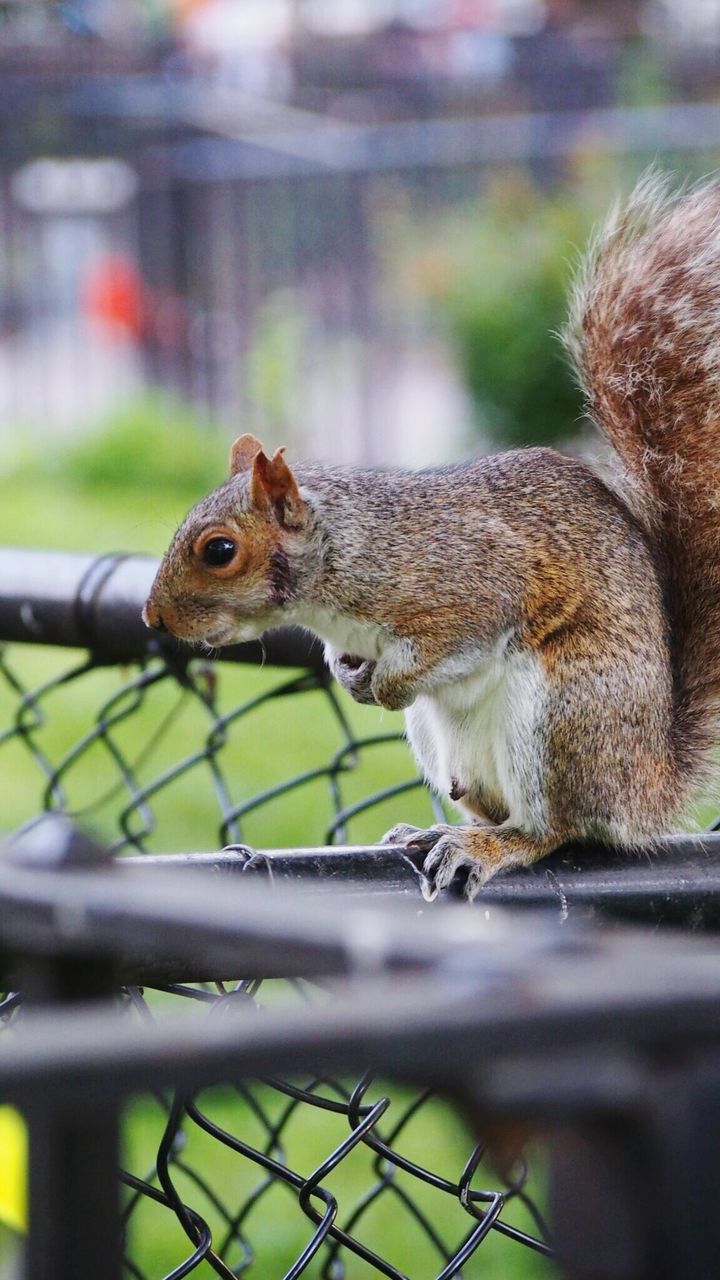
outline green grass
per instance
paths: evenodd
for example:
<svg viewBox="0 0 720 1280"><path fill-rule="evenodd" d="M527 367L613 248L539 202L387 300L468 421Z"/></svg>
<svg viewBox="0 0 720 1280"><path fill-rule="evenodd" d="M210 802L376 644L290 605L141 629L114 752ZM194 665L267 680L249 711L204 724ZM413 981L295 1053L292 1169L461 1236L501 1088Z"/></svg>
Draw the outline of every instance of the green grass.
<svg viewBox="0 0 720 1280"><path fill-rule="evenodd" d="M145 844L153 851L219 847L221 812L205 750L215 722L204 705L169 678L151 687L142 705L136 707L131 672L117 667L95 669L63 684L54 682L85 662L83 653L15 646L6 655L5 669L25 687L36 691L50 681L49 692L36 700L43 717L30 734L34 751L29 751L25 735L18 735L1 748L7 786L4 798L4 823L13 829L40 809L46 782L37 754L61 766L66 809L106 841L118 835L118 813L131 799L119 780L116 752L131 764L138 783L159 788L151 800L157 828ZM344 738L325 693L315 690L265 701L229 726L218 758L232 802L242 804L293 777L322 769L343 745ZM329 783L323 775L252 810L244 821L242 837L262 847L322 843L333 816ZM404 743L392 741L363 750L359 765L339 779L344 803L352 804L368 793L415 778L415 770ZM219 664L215 678L215 711L224 714L290 682L299 673ZM420 788L354 819L351 834L354 841L374 841L399 816L418 823L432 820L427 794ZM354 706L343 694L344 711L358 735L400 731L400 717ZM10 724L18 714L18 693L0 677L0 724ZM75 748L100 719L107 727L88 749L75 756ZM35 712L28 711L24 722L35 725ZM168 778L187 761L191 767Z"/></svg>
<svg viewBox="0 0 720 1280"><path fill-rule="evenodd" d="M396 1192L384 1193L354 1228L357 1237L415 1280L429 1280L441 1270L440 1258ZM264 1195L245 1223L255 1255L256 1274L269 1279L283 1275L313 1230L294 1194L278 1183ZM394 1147L405 1157L451 1181L457 1181L473 1143L453 1107L438 1099L422 1110L408 1126ZM259 1169L190 1124L182 1161L203 1170L212 1191L225 1201L242 1203L263 1178ZM289 1167L307 1178L348 1134L346 1118L314 1109L310 1125L299 1110L283 1132L283 1155ZM492 1233L463 1271L467 1280L550 1280L557 1272L543 1258ZM158 1233L158 1211L144 1205L132 1227L134 1254L151 1275L188 1255L187 1241L171 1219L161 1239ZM408 1193L434 1225L446 1245L457 1246L469 1229L468 1217L452 1197L401 1171L396 1176L397 1191ZM258 1149L266 1149L267 1134L248 1103L229 1089L206 1090L197 1101L200 1111L226 1131ZM372 1151L360 1144L322 1184L339 1200L338 1224L342 1226L359 1199L378 1181ZM153 1162L153 1135L164 1117L159 1104L144 1098L131 1106L126 1149L128 1165L140 1169ZM221 1220L210 1199L202 1196L190 1178L180 1173L176 1183L179 1193L198 1209L222 1238ZM252 1081L247 1090L273 1121L287 1102L263 1085ZM510 1201L502 1219L530 1233L536 1229L523 1203ZM345 1254L348 1280L370 1280L378 1274L361 1260ZM473 1181L473 1188L494 1188L501 1180L487 1164L480 1166ZM412 1099L412 1092L392 1085L393 1106L389 1116L398 1115ZM320 1280L323 1252L306 1273L314 1280ZM379 1083L372 1088L368 1099L374 1102L385 1094ZM211 1269L205 1264L196 1274L209 1280ZM543 1168L542 1154L534 1152L534 1166Z"/></svg>
<svg viewBox="0 0 720 1280"><path fill-rule="evenodd" d="M55 450L47 448L47 440L20 431L14 434L12 447L5 443L4 465L0 465L0 543L9 545L103 552L119 550L162 554L178 522L197 499L226 478L229 438L198 426L184 407L148 399L116 415L101 431L75 439L62 439Z"/></svg>

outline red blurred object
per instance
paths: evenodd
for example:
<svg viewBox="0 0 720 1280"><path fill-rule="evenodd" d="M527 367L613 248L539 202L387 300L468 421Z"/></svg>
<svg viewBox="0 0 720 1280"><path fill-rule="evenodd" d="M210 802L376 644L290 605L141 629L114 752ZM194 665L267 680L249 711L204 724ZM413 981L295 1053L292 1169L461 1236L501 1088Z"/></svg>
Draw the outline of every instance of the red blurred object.
<svg viewBox="0 0 720 1280"><path fill-rule="evenodd" d="M140 337L143 327L145 310L143 285L139 274L134 264L122 255L113 253L104 255L95 262L88 272L83 289L82 303L85 314L95 321L99 321L106 330L119 336Z"/></svg>

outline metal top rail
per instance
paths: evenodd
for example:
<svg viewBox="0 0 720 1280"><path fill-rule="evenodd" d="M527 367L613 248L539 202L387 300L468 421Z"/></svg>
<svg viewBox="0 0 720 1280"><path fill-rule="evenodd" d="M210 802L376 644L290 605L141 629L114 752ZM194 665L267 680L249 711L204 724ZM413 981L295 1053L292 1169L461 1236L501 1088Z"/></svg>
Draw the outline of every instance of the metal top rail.
<svg viewBox="0 0 720 1280"><path fill-rule="evenodd" d="M594 147L624 153L654 153L660 150L714 150L717 145L720 109L714 102L673 103L638 107L599 107L588 111L558 110L359 124L273 104L274 121L266 119L262 128L237 123L272 109L249 94L227 89L208 102L207 89L188 84L169 84L167 79L152 76L91 80L73 88L66 98L67 110L79 116L106 116L141 123L149 118L188 126L217 136L201 137L166 148L163 161L174 174L190 181L231 181L326 173L358 173L527 161L566 155L575 150L579 133L592 136Z"/></svg>
<svg viewBox="0 0 720 1280"><path fill-rule="evenodd" d="M66 552L0 547L0 640L90 648L99 662L129 662L155 653L180 661L193 657L192 651L171 638L152 634L142 621L141 612L160 561L145 555L115 553L98 556ZM320 673L325 670L321 645L304 631L289 628L266 633L261 647L258 641L222 649L222 659L256 663L263 658L272 665L303 667Z"/></svg>
<svg viewBox="0 0 720 1280"><path fill-rule="evenodd" d="M44 1084L69 1097L100 1091L105 1098L172 1079L205 1083L270 1070L273 1064L299 1071L322 1059L338 1070L359 1058L410 1079L439 1080L460 1089L471 1057L482 1049L483 1075L495 1106L528 1105L537 1092L558 1097L557 1082L545 1073L538 1087L526 1065L529 1054L567 1054L575 1046L598 1045L599 1076L591 1068L571 1096L587 1105L588 1090L604 1090L615 1102L629 1089L636 1102L643 1074L631 1065L637 1051L656 1053L688 1036L696 1045L720 1041L720 956L713 942L687 936L570 925L560 931L548 915L524 916L445 903L419 913L400 904L359 903L330 897L316 899L251 880L231 889L228 880L197 871L191 881L177 873L107 860L61 823L50 823L45 833L5 850L0 862L0 914L3 920L3 968L12 970L17 957L66 963L73 957L112 962L117 977L152 975L159 959L179 967L187 979L196 979L198 967L222 976L253 973L306 976L329 984L330 1000L320 1005L205 1021L197 1032L191 1019L163 1019L153 1026L118 1026L116 1013L91 1008L79 1014L64 1009L60 1035L49 1012L33 1029L31 1018L2 1048L0 1086L13 1097ZM525 1061L521 1079L498 1069L516 1054ZM607 1061L620 1053L626 1067L607 1073Z"/></svg>

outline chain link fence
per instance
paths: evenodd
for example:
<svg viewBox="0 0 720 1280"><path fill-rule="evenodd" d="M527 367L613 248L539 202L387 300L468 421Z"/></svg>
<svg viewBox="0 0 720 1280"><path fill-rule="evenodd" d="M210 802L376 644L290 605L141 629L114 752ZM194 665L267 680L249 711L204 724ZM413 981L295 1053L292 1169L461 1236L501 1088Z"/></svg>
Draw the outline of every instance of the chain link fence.
<svg viewBox="0 0 720 1280"><path fill-rule="evenodd" d="M366 1074L360 1078L304 1077L297 1081L276 1077L241 1085L230 1096L176 1095L157 1099L154 1127L158 1149L144 1177L125 1171L120 1176L132 1193L123 1212L128 1244L126 1265L133 1276L188 1275L204 1260L219 1276L316 1274L334 1280L351 1274L383 1275L396 1280L409 1275L458 1276L491 1234L542 1257L550 1254L549 1235L528 1183L528 1164L519 1160L505 1181L482 1164L483 1147L462 1133L457 1117L425 1090L416 1093L378 1083ZM150 1228L147 1199L170 1212L175 1237L185 1233L187 1253L170 1271L166 1261L153 1271L146 1242L157 1238L158 1224ZM243 1001L262 1006L261 982L248 980L214 992L172 985L173 998L203 1002L208 1017L221 1016L225 1004ZM141 1017L152 1016L149 997L132 988L127 996ZM219 1154L204 1155L200 1136L209 1136ZM544 1270L529 1263L524 1274L541 1275ZM503 1268L497 1248L490 1266ZM172 1253L183 1252L177 1239L172 1239ZM424 1142L430 1133L434 1139L428 1151Z"/></svg>
<svg viewBox="0 0 720 1280"><path fill-rule="evenodd" d="M0 659L0 669L11 717L0 736L0 750L16 764L20 756L37 792L39 810L18 825L21 831L33 826L42 812L64 812L82 822L114 824L113 851L149 852L163 848L162 812L165 796L198 791L209 844L242 843L250 814L256 818L252 830L261 831L265 812L310 787L325 793L313 809L311 831L316 840L329 844L346 841L354 819L404 793L420 789L420 782L409 773L406 779L351 798L342 786L347 776L359 771L364 757L400 741L396 732L360 733L324 673L313 671L268 672L259 680L228 675L212 662L176 657L151 657L137 667L111 670L91 657L63 657L45 669L37 684L15 650L7 650ZM264 724L279 724L304 750L298 750L295 770L287 777L274 768L272 746L264 759L260 744ZM64 742L54 723L69 706L88 705L88 720L70 727L75 718L64 720L69 731ZM233 770L240 750L241 766L250 754L251 792L247 791L247 770ZM300 736L293 726L294 719L308 726ZM428 813L443 811L428 798ZM313 734L320 738L320 749L313 750ZM98 704L89 708L94 693Z"/></svg>

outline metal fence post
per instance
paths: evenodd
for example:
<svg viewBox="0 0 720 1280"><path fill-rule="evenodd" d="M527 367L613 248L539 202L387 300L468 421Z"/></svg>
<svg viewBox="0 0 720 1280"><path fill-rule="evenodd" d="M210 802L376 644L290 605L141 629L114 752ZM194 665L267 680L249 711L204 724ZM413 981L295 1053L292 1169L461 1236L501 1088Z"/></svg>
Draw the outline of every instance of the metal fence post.
<svg viewBox="0 0 720 1280"><path fill-rule="evenodd" d="M720 1262L720 1057L716 1050L698 1054L695 1061L670 1071L662 1083L656 1103L654 1166L659 1167L659 1192L656 1218L663 1228L663 1243L670 1263L673 1280L691 1280L717 1276Z"/></svg>
<svg viewBox="0 0 720 1280"><path fill-rule="evenodd" d="M551 1171L551 1217L559 1260L567 1280L675 1280L676 1273L666 1268L669 1258L658 1249L659 1235L652 1230L652 1205L659 1199L648 1173L653 1169L647 1132L636 1116L600 1114L593 1118L581 1118L553 1133Z"/></svg>
<svg viewBox="0 0 720 1280"><path fill-rule="evenodd" d="M120 1280L120 1231L118 1179L119 1125L117 1107L94 1096L86 1111L71 1110L61 1101L37 1096L24 1111L29 1131L29 1227L24 1274L30 1280ZM28 1019L38 1009L108 998L115 988L112 965L100 957L72 955L70 947L65 954L47 955L24 953L15 960L24 996ZM23 866L72 872L106 862L106 852L75 832L63 821L51 820L44 824L40 837L17 847L14 857ZM66 933L72 934L72 921L66 921Z"/></svg>

